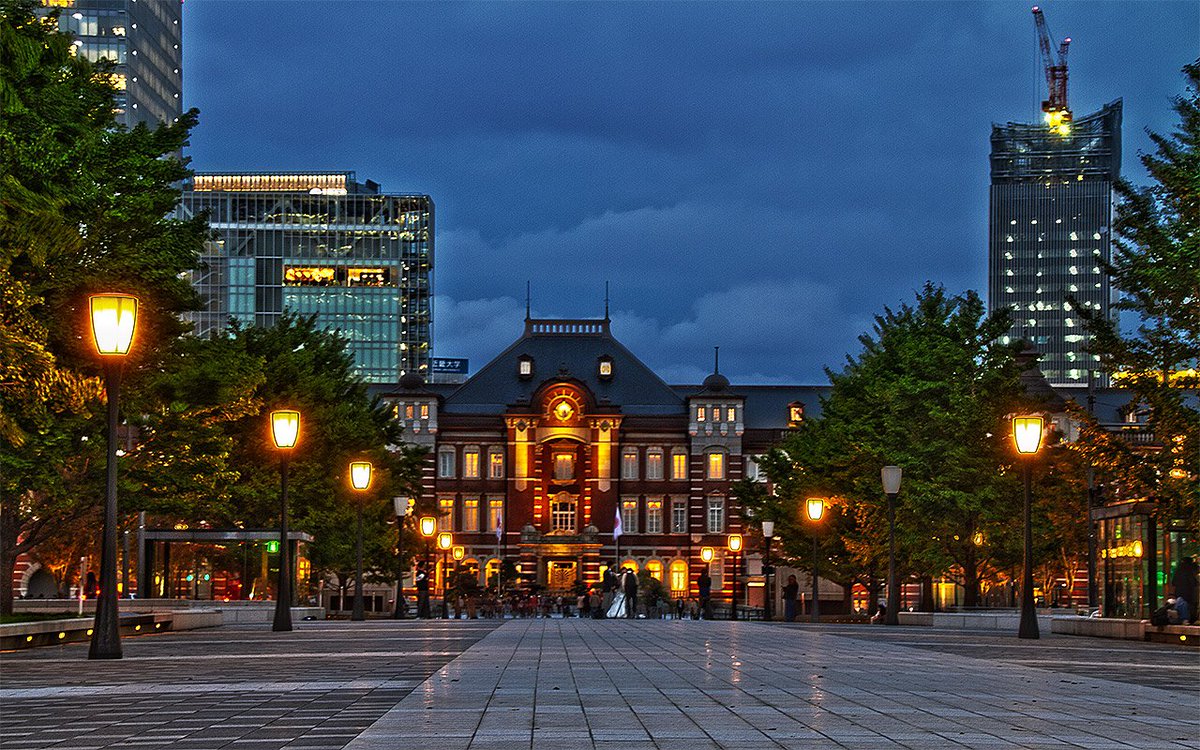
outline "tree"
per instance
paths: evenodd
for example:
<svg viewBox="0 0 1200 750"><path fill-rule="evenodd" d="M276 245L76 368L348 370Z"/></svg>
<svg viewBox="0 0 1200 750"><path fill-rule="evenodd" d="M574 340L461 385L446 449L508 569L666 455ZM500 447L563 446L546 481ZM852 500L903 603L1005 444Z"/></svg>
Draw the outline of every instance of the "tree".
<svg viewBox="0 0 1200 750"><path fill-rule="evenodd" d="M1200 528L1200 476L1196 458L1200 453L1200 414L1193 394L1200 385L1197 368L1200 363L1200 60L1184 67L1188 91L1174 102L1181 123L1173 134L1149 133L1156 151L1139 156L1154 184L1140 188L1125 180L1118 182L1113 261L1104 269L1122 295L1115 307L1138 318L1136 328L1124 334L1118 321L1106 319L1085 308L1082 312L1093 336L1090 351L1100 357L1101 367L1114 374L1117 386L1131 390L1136 406L1147 407L1149 425L1163 449L1159 451L1134 450L1079 409L1076 415L1084 425L1077 450L1132 497L1156 498L1161 520L1182 520L1192 529Z"/></svg>
<svg viewBox="0 0 1200 750"><path fill-rule="evenodd" d="M862 353L849 358L842 372L827 371L833 389L822 405L822 415L784 440L780 450L768 456L763 466L782 497L799 498L810 491L837 498L841 513L835 513L847 562L862 571L875 570L886 557L886 504L880 481L880 468L891 463L903 467L904 481L897 508L897 540L901 567L926 578L957 570L965 586L968 607L978 602L980 569L988 548L973 543L979 533L999 541L1005 535L994 532L1010 523L1019 493L1012 472L1004 418L1020 400L1013 346L998 343L1009 327L1006 313L989 314L974 291L953 297L940 287L927 283L912 303L876 316L873 333L861 335Z"/></svg>
<svg viewBox="0 0 1200 750"><path fill-rule="evenodd" d="M197 118L193 110L168 127L124 129L116 124L110 65L93 65L71 54L68 35L57 32L54 12L42 19L33 0L0 0L0 255L0 590L0 613L12 611L11 575L16 557L54 534L72 533L72 523L102 498L102 393L83 312L87 291L103 289L136 293L142 301L137 346L128 359L133 381L138 367L150 363L182 327L175 315L194 301L183 273L194 266L206 232L202 221L181 222L168 218L178 198L177 184L188 172L178 157Z"/></svg>

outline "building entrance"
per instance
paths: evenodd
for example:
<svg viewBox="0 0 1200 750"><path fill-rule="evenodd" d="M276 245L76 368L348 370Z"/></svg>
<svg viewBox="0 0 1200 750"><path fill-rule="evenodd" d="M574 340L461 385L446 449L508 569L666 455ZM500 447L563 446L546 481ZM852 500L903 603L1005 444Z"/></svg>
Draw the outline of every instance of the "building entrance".
<svg viewBox="0 0 1200 750"><path fill-rule="evenodd" d="M572 592L578 576L577 561L547 561L547 588L552 592L559 594Z"/></svg>

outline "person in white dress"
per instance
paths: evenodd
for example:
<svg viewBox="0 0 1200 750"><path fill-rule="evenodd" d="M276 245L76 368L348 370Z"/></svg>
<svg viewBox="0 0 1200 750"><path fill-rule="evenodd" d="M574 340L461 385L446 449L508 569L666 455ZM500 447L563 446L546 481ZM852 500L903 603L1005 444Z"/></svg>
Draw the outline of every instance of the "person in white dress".
<svg viewBox="0 0 1200 750"><path fill-rule="evenodd" d="M622 569L618 579L619 582L615 591L613 600L606 614L607 618L623 618L627 615L625 605L626 599L624 589L625 577L631 573L627 569Z"/></svg>

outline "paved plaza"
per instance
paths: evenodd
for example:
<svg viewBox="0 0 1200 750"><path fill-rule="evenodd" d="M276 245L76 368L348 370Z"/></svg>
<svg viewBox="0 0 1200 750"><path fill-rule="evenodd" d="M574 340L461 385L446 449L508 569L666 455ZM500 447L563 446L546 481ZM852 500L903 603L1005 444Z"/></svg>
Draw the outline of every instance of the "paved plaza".
<svg viewBox="0 0 1200 750"><path fill-rule="evenodd" d="M327 748L376 749L657 748L1031 748L1200 748L1200 652L1177 646L1047 635L1039 641L920 628L677 621L538 620L425 622L304 622L293 633L227 628L128 639L120 662L87 662L85 644L0 655L0 747L5 750L106 748Z"/></svg>

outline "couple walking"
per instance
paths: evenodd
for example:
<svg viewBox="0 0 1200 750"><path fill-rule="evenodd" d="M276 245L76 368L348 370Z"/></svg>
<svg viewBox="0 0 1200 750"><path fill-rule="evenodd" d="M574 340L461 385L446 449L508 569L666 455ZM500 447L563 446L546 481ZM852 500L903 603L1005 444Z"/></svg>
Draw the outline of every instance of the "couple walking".
<svg viewBox="0 0 1200 750"><path fill-rule="evenodd" d="M636 614L638 583L636 574L628 568L622 568L619 574L614 574L611 568L604 573L605 588L614 592L613 600L606 613L607 618L634 618Z"/></svg>

